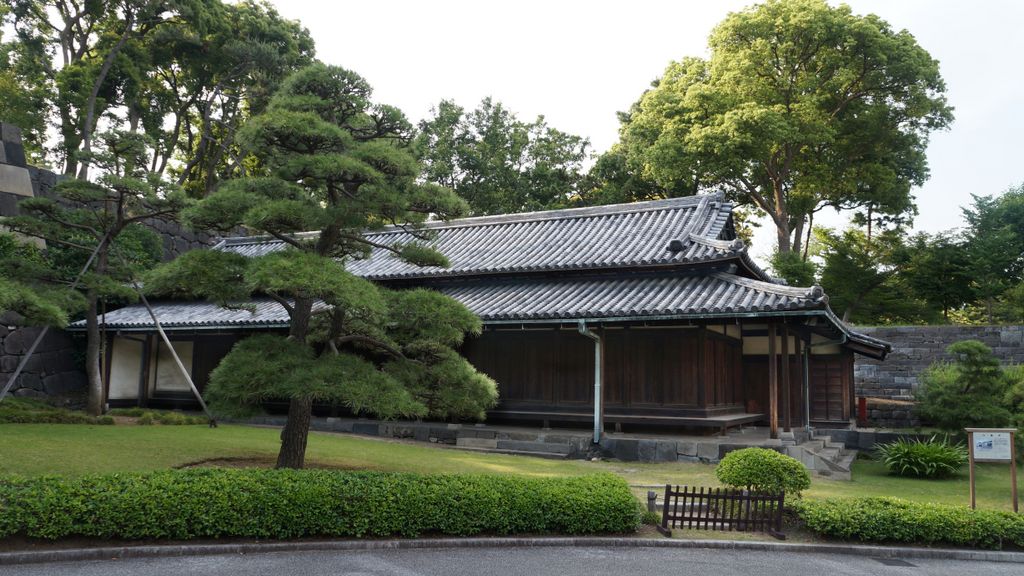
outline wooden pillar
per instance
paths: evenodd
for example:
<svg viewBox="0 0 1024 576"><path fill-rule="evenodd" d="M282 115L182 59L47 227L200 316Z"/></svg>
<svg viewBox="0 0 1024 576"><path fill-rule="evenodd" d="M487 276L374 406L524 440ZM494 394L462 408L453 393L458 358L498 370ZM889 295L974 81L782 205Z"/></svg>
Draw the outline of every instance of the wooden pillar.
<svg viewBox="0 0 1024 576"><path fill-rule="evenodd" d="M792 427L791 414L791 408L792 400L791 391L790 368L789 333L787 324L783 322L781 331L782 339L782 363L781 368L782 372L781 376L782 384L782 409L784 430L789 433Z"/></svg>
<svg viewBox="0 0 1024 576"><path fill-rule="evenodd" d="M706 360L707 353L706 349L707 345L706 328L704 325L700 325L697 332L697 403L699 407L703 409L707 408L707 385L708 379L706 373L706 369L707 365Z"/></svg>
<svg viewBox="0 0 1024 576"><path fill-rule="evenodd" d="M769 414L770 436L773 439L778 438L778 356L776 350L776 326L774 321L769 321L768 328L768 359L769 381Z"/></svg>

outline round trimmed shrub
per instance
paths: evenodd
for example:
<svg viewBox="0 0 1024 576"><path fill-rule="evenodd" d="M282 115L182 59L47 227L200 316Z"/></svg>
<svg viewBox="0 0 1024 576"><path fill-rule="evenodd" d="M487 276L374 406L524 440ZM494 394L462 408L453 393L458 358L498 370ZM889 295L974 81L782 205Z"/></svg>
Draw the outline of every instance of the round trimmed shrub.
<svg viewBox="0 0 1024 576"><path fill-rule="evenodd" d="M940 438L933 436L927 440L901 438L891 443L876 445L875 450L877 455L884 463L889 473L893 475L918 478L947 478L956 474L968 461L967 449L962 443L954 444L946 437Z"/></svg>
<svg viewBox="0 0 1024 576"><path fill-rule="evenodd" d="M784 492L797 495L810 487L810 474L800 461L770 449L752 447L729 452L720 462L716 468L716 475L719 481L729 486L737 488L748 488L756 491L773 493Z"/></svg>

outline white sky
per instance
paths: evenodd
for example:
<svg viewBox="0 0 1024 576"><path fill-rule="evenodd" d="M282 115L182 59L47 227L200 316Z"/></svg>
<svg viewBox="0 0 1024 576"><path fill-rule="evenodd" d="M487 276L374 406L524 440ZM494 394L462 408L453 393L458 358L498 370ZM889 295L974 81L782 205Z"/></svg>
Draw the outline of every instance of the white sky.
<svg viewBox="0 0 1024 576"><path fill-rule="evenodd" d="M603 152L618 139L616 111L627 109L671 61L688 55L707 56L706 41L711 29L729 13L751 4L750 0L605 1L523 0L504 3L460 0L336 2L309 0L274 0L279 11L288 18L297 19L312 32L320 60L354 70L372 83L378 101L398 106L415 122L427 116L432 105L446 98L472 109L484 96L493 96L525 120L542 113L553 127L589 138L595 153ZM970 201L970 194L995 194L1024 181L1024 115L1020 111L1024 86L1024 2L1009 0L849 0L855 14L876 13L897 29L908 29L940 64L956 119L950 131L934 134L928 152L932 178L916 192L920 212L915 228L932 232L962 225L959 207ZM765 255L774 246L774 232L763 226L754 241L754 254ZM828 224L840 224L842 219L831 217Z"/></svg>

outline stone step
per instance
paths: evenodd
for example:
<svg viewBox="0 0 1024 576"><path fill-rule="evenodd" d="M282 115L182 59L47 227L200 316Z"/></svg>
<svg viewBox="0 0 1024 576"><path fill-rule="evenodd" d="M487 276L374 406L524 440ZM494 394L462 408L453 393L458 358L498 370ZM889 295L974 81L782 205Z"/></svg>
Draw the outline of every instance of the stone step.
<svg viewBox="0 0 1024 576"><path fill-rule="evenodd" d="M509 440L497 440L496 449L507 450L511 450L519 452L537 452L561 454L566 456L572 452L573 448L570 444L538 442Z"/></svg>
<svg viewBox="0 0 1024 576"><path fill-rule="evenodd" d="M568 453L552 452L528 451L496 448L494 449L469 447L457 447L458 449L475 452L497 454L509 455L526 456L549 459L564 459L568 458Z"/></svg>
<svg viewBox="0 0 1024 576"><path fill-rule="evenodd" d="M857 451L852 450L850 451L846 451L842 454L837 462L839 466L847 470L851 470L852 463L856 459L857 455Z"/></svg>
<svg viewBox="0 0 1024 576"><path fill-rule="evenodd" d="M809 440L799 445L802 447L814 451L819 451L825 448L825 444L823 440L816 439L814 440Z"/></svg>
<svg viewBox="0 0 1024 576"><path fill-rule="evenodd" d="M840 456L840 450L835 448L825 448L817 451L816 452L818 456L827 460L831 462L837 462Z"/></svg>
<svg viewBox="0 0 1024 576"><path fill-rule="evenodd" d="M498 440L491 438L458 437L456 440L456 446L461 447L476 448L493 449L497 448Z"/></svg>

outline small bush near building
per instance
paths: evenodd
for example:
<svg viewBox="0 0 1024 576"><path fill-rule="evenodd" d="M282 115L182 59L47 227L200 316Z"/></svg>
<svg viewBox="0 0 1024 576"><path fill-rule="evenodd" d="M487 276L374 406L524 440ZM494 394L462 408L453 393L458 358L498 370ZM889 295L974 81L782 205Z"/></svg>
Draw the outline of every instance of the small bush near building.
<svg viewBox="0 0 1024 576"><path fill-rule="evenodd" d="M917 411L923 419L943 430L958 431L966 427L1005 427L1010 423L1011 415L1006 403L1010 382L990 348L977 340L965 340L950 345L945 351L955 359L953 363L942 363L931 366L922 375L923 384L917 398L920 403Z"/></svg>
<svg viewBox="0 0 1024 576"><path fill-rule="evenodd" d="M973 510L966 507L914 502L893 498L866 498L806 500L795 502L791 506L808 529L821 535L839 539L881 543L887 542L954 545L998 549L1008 545L1024 547L1024 516L1007 512L988 510Z"/></svg>
<svg viewBox="0 0 1024 576"><path fill-rule="evenodd" d="M44 423L93 424L97 423L97 419L80 412L76 412L62 408L58 408L40 400L28 398L14 398L9 396L0 401L0 423Z"/></svg>
<svg viewBox="0 0 1024 576"><path fill-rule="evenodd" d="M641 508L624 480L609 474L564 478L535 478L482 475L425 475L397 473L312 470L192 469L140 474L117 474L76 478L44 477L29 479L0 479L0 538L15 535L52 539L75 536L128 539L178 539L236 537L262 538L415 536L426 533L451 535L544 533L577 534L633 532L639 527Z"/></svg>
<svg viewBox="0 0 1024 576"><path fill-rule="evenodd" d="M875 450L879 459L884 462L889 473L894 475L919 478L947 478L956 474L968 461L967 448L962 443L952 444L947 437L933 436L927 440L902 438L890 443L877 445Z"/></svg>
<svg viewBox="0 0 1024 576"><path fill-rule="evenodd" d="M781 491L798 496L803 491L810 487L810 474L800 461L770 449L756 448L746 448L727 453L716 467L716 477L724 484L738 488L748 488L758 491L776 493Z"/></svg>

